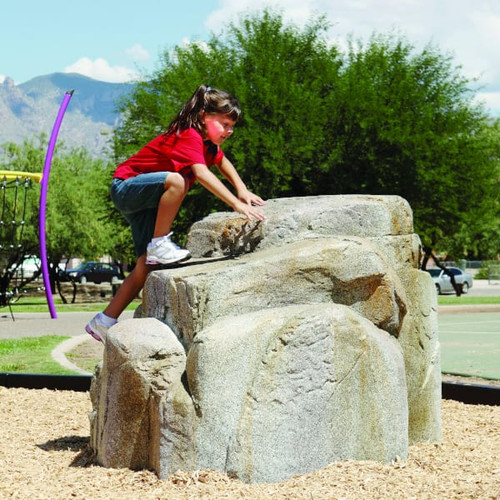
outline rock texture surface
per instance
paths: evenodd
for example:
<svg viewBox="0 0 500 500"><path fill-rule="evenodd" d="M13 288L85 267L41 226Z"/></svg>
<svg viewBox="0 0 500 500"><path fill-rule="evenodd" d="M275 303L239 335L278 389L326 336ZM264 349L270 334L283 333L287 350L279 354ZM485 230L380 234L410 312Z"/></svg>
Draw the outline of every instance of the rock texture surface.
<svg viewBox="0 0 500 500"><path fill-rule="evenodd" d="M264 209L267 221L251 224L232 213L216 213L193 225L188 237L188 248L196 258L181 267L152 271L146 284L140 318L120 322L110 330L102 368L96 374L92 388L91 443L101 464L112 467L152 468L163 478L178 470L219 469L248 482L277 481L322 467L341 458L383 460L407 457L409 442L440 441L440 377L436 298L430 276L418 270L420 243L413 231L411 207L400 197L327 196L270 200Z"/></svg>

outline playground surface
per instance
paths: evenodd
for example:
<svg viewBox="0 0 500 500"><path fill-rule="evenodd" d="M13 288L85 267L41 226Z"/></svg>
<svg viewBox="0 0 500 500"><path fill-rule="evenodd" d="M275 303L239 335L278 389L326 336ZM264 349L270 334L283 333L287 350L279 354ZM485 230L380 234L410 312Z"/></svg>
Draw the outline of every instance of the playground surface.
<svg viewBox="0 0 500 500"><path fill-rule="evenodd" d="M487 379L500 380L500 304L495 305L459 306L442 306L438 308L439 338L441 346L441 369L443 373L469 377L477 377ZM492 284L485 280L475 280L473 288L469 292L469 296L483 297L500 296L500 283Z"/></svg>
<svg viewBox="0 0 500 500"><path fill-rule="evenodd" d="M441 369L443 373L465 376L479 377L500 380L500 312L475 312L470 313L444 314L438 316L439 328L439 336L441 347Z"/></svg>
<svg viewBox="0 0 500 500"><path fill-rule="evenodd" d="M204 469L188 472L179 471L165 479L159 479L152 471L104 468L96 464L89 446L89 414L92 406L87 392L36 390L0 387L0 440L2 447L0 474L0 498L107 499L164 499L175 500L198 499L262 499L271 500L300 499L329 500L333 498L381 500L411 498L422 500L447 499L495 499L499 492L500 434L498 430L500 406L469 405L450 400L442 400L443 440L439 443L425 442L412 445L407 461L397 457L391 462L340 460L318 470L295 476L279 483L246 484L221 472Z"/></svg>

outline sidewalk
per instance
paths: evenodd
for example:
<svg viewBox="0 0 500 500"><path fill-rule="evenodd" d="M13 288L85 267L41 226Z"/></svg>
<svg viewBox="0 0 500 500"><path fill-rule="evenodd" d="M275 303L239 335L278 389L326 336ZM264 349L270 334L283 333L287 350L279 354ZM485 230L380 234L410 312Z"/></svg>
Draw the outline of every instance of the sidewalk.
<svg viewBox="0 0 500 500"><path fill-rule="evenodd" d="M58 335L75 337L86 333L84 329L87 323L97 312L63 312L57 313L57 319L52 319L49 313L14 313L15 321L13 321L8 310L2 312L0 316L0 340L24 337L36 337L46 335ZM125 311L120 317L120 319L132 318L135 311Z"/></svg>

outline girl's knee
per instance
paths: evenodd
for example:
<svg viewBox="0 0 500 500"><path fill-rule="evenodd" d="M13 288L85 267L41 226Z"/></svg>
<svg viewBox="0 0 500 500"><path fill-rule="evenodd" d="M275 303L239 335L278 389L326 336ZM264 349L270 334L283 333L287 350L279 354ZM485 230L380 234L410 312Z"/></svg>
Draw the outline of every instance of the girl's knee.
<svg viewBox="0 0 500 500"><path fill-rule="evenodd" d="M187 182L185 178L180 174L176 172L170 172L167 176L165 183L165 189L167 190L171 188L185 192L187 187Z"/></svg>

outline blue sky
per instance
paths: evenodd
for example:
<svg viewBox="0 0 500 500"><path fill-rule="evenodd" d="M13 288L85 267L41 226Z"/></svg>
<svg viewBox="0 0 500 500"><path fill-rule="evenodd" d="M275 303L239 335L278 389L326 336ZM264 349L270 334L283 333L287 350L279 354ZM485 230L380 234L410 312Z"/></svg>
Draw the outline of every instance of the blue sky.
<svg viewBox="0 0 500 500"><path fill-rule="evenodd" d="M495 116L500 116L500 68L499 59L500 35L500 0L276 0L271 2L263 0L91 0L73 2L66 0L24 0L3 2L0 24L0 83L7 75L19 84L37 76L57 72L77 72L100 80L116 82L126 81L137 77L139 73L150 73L159 64L159 56L163 51L190 40L207 40L211 33L217 33L243 12L262 10L266 5L281 10L287 20L302 25L315 14L325 14L333 26L328 36L342 47L349 34L365 39L374 32L394 31L403 35L419 49L429 42L436 44L442 52L451 54L456 64L462 66L462 73L469 78L478 78L478 97Z"/></svg>

